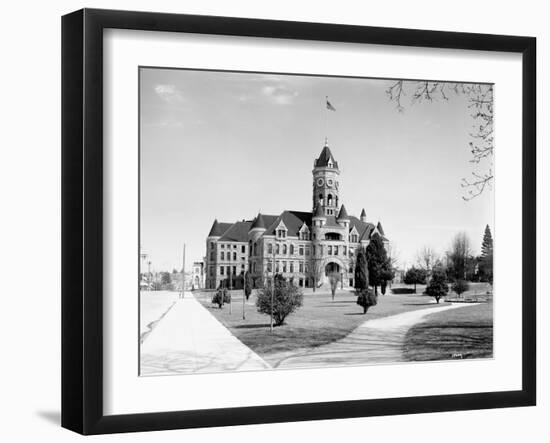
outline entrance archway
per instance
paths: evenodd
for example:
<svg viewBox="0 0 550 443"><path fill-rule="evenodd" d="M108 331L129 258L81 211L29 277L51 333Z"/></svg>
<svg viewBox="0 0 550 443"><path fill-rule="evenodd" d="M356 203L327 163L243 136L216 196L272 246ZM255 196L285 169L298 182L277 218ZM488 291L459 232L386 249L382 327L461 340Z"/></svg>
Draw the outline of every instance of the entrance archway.
<svg viewBox="0 0 550 443"><path fill-rule="evenodd" d="M339 264L334 262L329 262L325 267L325 276L327 276L332 273L334 272L339 274L341 269Z"/></svg>

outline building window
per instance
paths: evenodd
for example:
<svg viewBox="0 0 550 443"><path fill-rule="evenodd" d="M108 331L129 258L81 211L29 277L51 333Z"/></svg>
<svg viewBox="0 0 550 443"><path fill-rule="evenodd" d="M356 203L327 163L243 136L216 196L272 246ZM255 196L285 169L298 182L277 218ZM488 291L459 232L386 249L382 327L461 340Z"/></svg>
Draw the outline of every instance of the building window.
<svg viewBox="0 0 550 443"><path fill-rule="evenodd" d="M279 273L280 271L280 263L278 260L276 263L276 272Z"/></svg>
<svg viewBox="0 0 550 443"><path fill-rule="evenodd" d="M309 267L308 263L305 263L305 272L308 273L309 271Z"/></svg>
<svg viewBox="0 0 550 443"><path fill-rule="evenodd" d="M338 246L334 246L334 255L338 255Z"/></svg>
<svg viewBox="0 0 550 443"><path fill-rule="evenodd" d="M268 254L272 254L273 252L273 246L270 242L270 244L268 244Z"/></svg>
<svg viewBox="0 0 550 443"><path fill-rule="evenodd" d="M211 266L210 265L209 272L210 277L213 277L214 275L214 268L215 267Z"/></svg>
<svg viewBox="0 0 550 443"><path fill-rule="evenodd" d="M221 248L225 248L225 244L221 244Z"/></svg>
<svg viewBox="0 0 550 443"><path fill-rule="evenodd" d="M294 273L294 262L290 262L290 272L293 273Z"/></svg>
<svg viewBox="0 0 550 443"><path fill-rule="evenodd" d="M245 253L246 249L245 245L242 245L241 248L241 253Z"/></svg>
<svg viewBox="0 0 550 443"><path fill-rule="evenodd" d="M301 245L299 247L299 255L303 256L304 254L304 247L305 246Z"/></svg>
<svg viewBox="0 0 550 443"><path fill-rule="evenodd" d="M311 248L307 247L305 249L305 255L308 256L310 255L310 249Z"/></svg>
<svg viewBox="0 0 550 443"><path fill-rule="evenodd" d="M235 252L233 252L233 260L236 261L237 259L237 253Z"/></svg>
<svg viewBox="0 0 550 443"><path fill-rule="evenodd" d="M303 273L304 269L304 265L303 262L300 262L299 265L299 272L302 273Z"/></svg>
<svg viewBox="0 0 550 443"><path fill-rule="evenodd" d="M224 267L222 266L220 266L220 275L224 275Z"/></svg>
<svg viewBox="0 0 550 443"><path fill-rule="evenodd" d="M233 269L233 275L236 275L236 266L233 266L232 271Z"/></svg>
<svg viewBox="0 0 550 443"><path fill-rule="evenodd" d="M280 230L277 230L277 237L282 238L286 238L286 231L282 229L278 229Z"/></svg>
<svg viewBox="0 0 550 443"><path fill-rule="evenodd" d="M332 245L329 245L328 248L328 255L332 255Z"/></svg>
<svg viewBox="0 0 550 443"><path fill-rule="evenodd" d="M224 251L221 251L220 255L220 259L223 260L225 259L225 256Z"/></svg>
<svg viewBox="0 0 550 443"><path fill-rule="evenodd" d="M233 249L237 249L237 245L235 245L237 244L233 245Z"/></svg>
<svg viewBox="0 0 550 443"><path fill-rule="evenodd" d="M273 263L269 262L267 264L267 270L270 274L272 271L272 264Z"/></svg>
<svg viewBox="0 0 550 443"><path fill-rule="evenodd" d="M210 253L210 261L214 261L215 259L215 251L212 250Z"/></svg>
<svg viewBox="0 0 550 443"><path fill-rule="evenodd" d="M286 255L287 253L287 246L285 243L283 246L283 254Z"/></svg>
<svg viewBox="0 0 550 443"><path fill-rule="evenodd" d="M278 244L276 244L276 254L279 255L280 253L280 245Z"/></svg>
<svg viewBox="0 0 550 443"><path fill-rule="evenodd" d="M347 247L345 246L343 246L343 255L346 256L347 254Z"/></svg>
<svg viewBox="0 0 550 443"><path fill-rule="evenodd" d="M287 263L288 262L284 261L282 263L282 269L283 273L286 273L287 271Z"/></svg>
<svg viewBox="0 0 550 443"><path fill-rule="evenodd" d="M351 242L356 243L358 242L358 238L357 234L352 234L351 237Z"/></svg>
<svg viewBox="0 0 550 443"><path fill-rule="evenodd" d="M294 255L295 251L294 253L294 246L292 243L290 246L290 255Z"/></svg>
<svg viewBox="0 0 550 443"><path fill-rule="evenodd" d="M227 275L229 276L231 272L231 268L232 267L228 266L226 268Z"/></svg>

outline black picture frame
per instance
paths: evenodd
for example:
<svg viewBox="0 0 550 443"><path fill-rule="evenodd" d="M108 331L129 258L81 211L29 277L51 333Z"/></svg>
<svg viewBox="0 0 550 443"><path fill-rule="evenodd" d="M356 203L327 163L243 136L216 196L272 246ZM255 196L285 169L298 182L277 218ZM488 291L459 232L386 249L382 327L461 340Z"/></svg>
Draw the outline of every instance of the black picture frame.
<svg viewBox="0 0 550 443"><path fill-rule="evenodd" d="M207 16L83 9L64 16L62 20L62 426L82 434L96 434L311 420L526 406L536 404L536 103L536 38L526 37L431 31ZM521 54L523 71L522 124L523 189L522 226L522 389L514 391L463 394L263 406L106 416L103 412L103 301L102 296L103 270L103 143L103 31L109 28L308 40L508 52Z"/></svg>

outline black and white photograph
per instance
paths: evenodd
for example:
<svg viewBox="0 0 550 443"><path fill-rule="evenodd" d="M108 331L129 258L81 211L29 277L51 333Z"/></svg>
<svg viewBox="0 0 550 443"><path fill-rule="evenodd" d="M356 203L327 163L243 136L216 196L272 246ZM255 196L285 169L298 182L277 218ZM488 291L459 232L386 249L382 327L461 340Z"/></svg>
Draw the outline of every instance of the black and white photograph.
<svg viewBox="0 0 550 443"><path fill-rule="evenodd" d="M309 74L185 69L143 65L139 69L139 239L138 253L139 269L139 375L143 377L208 373L320 368L443 361L460 363L465 360L493 358L493 298L493 257L495 220L494 169L496 146L494 135L494 96L499 92L494 84L428 79L410 79L322 76Z"/></svg>

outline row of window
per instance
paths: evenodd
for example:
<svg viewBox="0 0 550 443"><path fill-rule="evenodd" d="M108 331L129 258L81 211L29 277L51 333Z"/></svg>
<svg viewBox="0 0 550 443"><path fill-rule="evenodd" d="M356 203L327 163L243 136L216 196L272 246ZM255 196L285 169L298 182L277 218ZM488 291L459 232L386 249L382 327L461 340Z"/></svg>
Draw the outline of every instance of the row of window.
<svg viewBox="0 0 550 443"><path fill-rule="evenodd" d="M221 251L220 254L220 260L225 260L229 261L234 260L232 261L237 261L237 253L235 252L232 253L229 251L228 250L226 254L224 251ZM241 256L241 260L243 260L243 262L246 258L245 256Z"/></svg>

